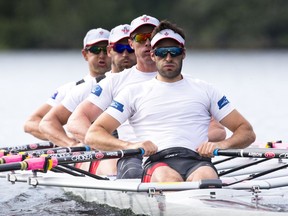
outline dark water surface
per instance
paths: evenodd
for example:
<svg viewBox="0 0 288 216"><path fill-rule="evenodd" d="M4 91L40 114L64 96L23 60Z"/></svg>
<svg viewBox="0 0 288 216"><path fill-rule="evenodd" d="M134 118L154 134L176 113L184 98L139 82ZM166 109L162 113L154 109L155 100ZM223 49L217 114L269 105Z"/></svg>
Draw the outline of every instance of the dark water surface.
<svg viewBox="0 0 288 216"><path fill-rule="evenodd" d="M25 183L20 182L13 184L9 182L4 178L0 178L0 186L1 190L0 205L1 209L0 211L0 215L7 216L36 215L46 216L57 215L78 215L84 216L88 215L119 216L135 215L129 210L122 210L115 208L110 207L106 205L100 205L95 203L83 201L81 198L74 196L69 193L64 193L61 188L53 187L47 187L39 186L35 188Z"/></svg>

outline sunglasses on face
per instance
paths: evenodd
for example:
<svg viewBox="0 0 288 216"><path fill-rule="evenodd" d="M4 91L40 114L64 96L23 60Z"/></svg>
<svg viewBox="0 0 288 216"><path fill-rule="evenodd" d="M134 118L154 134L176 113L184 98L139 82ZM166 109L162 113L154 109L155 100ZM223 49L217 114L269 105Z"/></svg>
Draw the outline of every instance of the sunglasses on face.
<svg viewBox="0 0 288 216"><path fill-rule="evenodd" d="M171 56L172 57L176 57L182 54L183 52L183 48L177 47L160 47L162 48L157 48L154 50L154 54L159 57L164 58L168 55L168 52Z"/></svg>
<svg viewBox="0 0 288 216"><path fill-rule="evenodd" d="M96 46L92 46L85 49L94 54L99 54L102 50L104 54L107 54L107 47L106 46L104 47Z"/></svg>
<svg viewBox="0 0 288 216"><path fill-rule="evenodd" d="M118 53L123 53L126 49L128 53L134 53L134 50L129 46L131 45L125 44L119 44L117 43L113 45L113 50Z"/></svg>
<svg viewBox="0 0 288 216"><path fill-rule="evenodd" d="M143 43L147 41L148 38L151 42L151 33L140 33L136 34L134 37L133 35L133 40L139 43Z"/></svg>

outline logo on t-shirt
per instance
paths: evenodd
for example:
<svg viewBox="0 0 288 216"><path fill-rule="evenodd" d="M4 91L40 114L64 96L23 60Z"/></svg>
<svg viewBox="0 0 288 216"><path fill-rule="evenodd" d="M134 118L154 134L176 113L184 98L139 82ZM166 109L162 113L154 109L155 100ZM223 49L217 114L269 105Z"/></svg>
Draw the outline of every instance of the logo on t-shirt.
<svg viewBox="0 0 288 216"><path fill-rule="evenodd" d="M58 94L58 91L57 91L50 97L55 100Z"/></svg>
<svg viewBox="0 0 288 216"><path fill-rule="evenodd" d="M217 104L218 104L219 109L221 109L230 102L228 100L226 97L227 96L223 96L218 102Z"/></svg>
<svg viewBox="0 0 288 216"><path fill-rule="evenodd" d="M96 85L92 90L91 94L92 93L95 95L99 97L101 94L103 89L102 89L100 85Z"/></svg>
<svg viewBox="0 0 288 216"><path fill-rule="evenodd" d="M121 112L122 112L124 111L123 107L124 109L124 105L114 100L113 100L110 106L120 111Z"/></svg>

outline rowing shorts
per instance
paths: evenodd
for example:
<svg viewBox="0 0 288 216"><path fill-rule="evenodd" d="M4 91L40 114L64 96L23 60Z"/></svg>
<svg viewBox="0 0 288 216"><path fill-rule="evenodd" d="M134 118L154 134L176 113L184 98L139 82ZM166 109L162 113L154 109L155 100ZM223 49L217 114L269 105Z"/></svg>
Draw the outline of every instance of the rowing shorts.
<svg viewBox="0 0 288 216"><path fill-rule="evenodd" d="M173 148L165 149L149 157L146 161L144 165L144 170L142 178L142 182L151 182L151 177L154 171L157 167L164 166L168 166L177 171L182 177L185 182L188 176L198 168L202 166L209 166L214 169L218 173L216 169L212 163L210 158L206 158L201 156L197 153L189 149L180 147L175 147Z"/></svg>
<svg viewBox="0 0 288 216"><path fill-rule="evenodd" d="M142 159L144 158L141 156L135 156L131 157L127 157L119 159L117 163L117 178L120 179L127 179L136 178L141 179L141 178L143 174Z"/></svg>

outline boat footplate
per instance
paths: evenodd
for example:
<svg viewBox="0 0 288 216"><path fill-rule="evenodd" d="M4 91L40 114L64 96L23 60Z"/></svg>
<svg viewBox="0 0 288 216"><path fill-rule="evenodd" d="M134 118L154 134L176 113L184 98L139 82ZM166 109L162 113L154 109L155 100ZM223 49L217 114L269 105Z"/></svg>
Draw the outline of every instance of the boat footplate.
<svg viewBox="0 0 288 216"><path fill-rule="evenodd" d="M200 189L215 188L222 188L222 181L219 179L204 179L206 180L201 180L199 186Z"/></svg>

